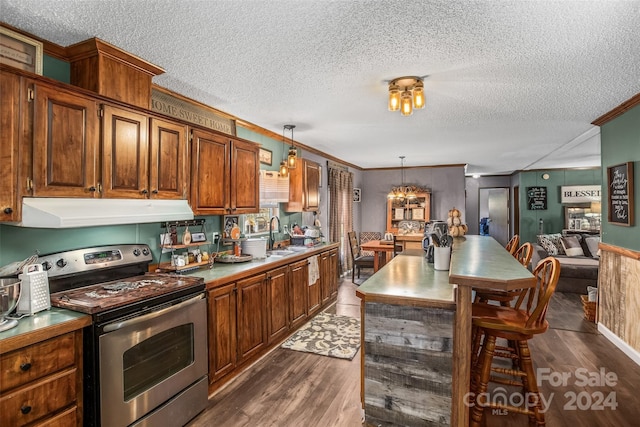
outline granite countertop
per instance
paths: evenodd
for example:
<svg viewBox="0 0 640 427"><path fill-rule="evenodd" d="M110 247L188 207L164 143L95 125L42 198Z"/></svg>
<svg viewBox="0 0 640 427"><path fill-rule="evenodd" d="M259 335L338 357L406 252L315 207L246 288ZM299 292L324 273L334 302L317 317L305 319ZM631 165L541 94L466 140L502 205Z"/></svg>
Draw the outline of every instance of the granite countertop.
<svg viewBox="0 0 640 427"><path fill-rule="evenodd" d="M449 283L449 271L434 270L432 263L427 263L423 250L408 250L395 257L375 274L358 287L356 294L367 302L379 302L403 304L411 303L421 306L429 306L447 308L455 308L455 286Z"/></svg>
<svg viewBox="0 0 640 427"><path fill-rule="evenodd" d="M20 319L17 326L5 331L0 332L0 355L10 351L69 332L80 329L91 324L92 321L90 316L82 313L55 307L51 309L39 312L31 316L26 316Z"/></svg>
<svg viewBox="0 0 640 427"><path fill-rule="evenodd" d="M293 254L278 257L270 256L264 259L255 259L247 262L231 263L215 263L211 269L204 268L185 273L187 275L197 277L202 277L209 288L228 283L232 281L247 277L292 263L309 257L331 249L340 247L338 243L324 243L310 248L302 247L296 247L297 251ZM284 247L282 249L288 249Z"/></svg>

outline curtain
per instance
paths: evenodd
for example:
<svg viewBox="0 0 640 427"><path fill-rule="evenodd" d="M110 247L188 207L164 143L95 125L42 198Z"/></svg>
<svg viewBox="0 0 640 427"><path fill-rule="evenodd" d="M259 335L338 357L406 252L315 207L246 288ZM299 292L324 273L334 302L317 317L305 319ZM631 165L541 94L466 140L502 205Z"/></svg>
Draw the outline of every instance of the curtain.
<svg viewBox="0 0 640 427"><path fill-rule="evenodd" d="M347 236L347 232L353 230L353 173L335 168L329 169L329 194L330 200L329 211L329 227L330 241L340 243L339 250L339 270L342 275L352 268L349 243Z"/></svg>

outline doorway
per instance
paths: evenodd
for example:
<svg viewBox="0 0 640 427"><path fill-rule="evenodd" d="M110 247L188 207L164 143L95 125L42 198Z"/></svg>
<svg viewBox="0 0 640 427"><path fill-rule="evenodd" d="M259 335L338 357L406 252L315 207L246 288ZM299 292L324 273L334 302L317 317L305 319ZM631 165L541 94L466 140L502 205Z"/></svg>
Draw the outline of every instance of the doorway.
<svg viewBox="0 0 640 427"><path fill-rule="evenodd" d="M487 218L488 229L486 233L505 247L510 238L509 223L509 188L481 188L479 191L479 218Z"/></svg>

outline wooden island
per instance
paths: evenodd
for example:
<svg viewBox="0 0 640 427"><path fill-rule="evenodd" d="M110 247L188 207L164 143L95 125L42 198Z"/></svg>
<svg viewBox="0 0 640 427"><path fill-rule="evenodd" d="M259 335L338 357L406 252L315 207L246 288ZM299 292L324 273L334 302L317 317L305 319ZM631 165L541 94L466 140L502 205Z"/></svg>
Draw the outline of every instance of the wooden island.
<svg viewBox="0 0 640 427"><path fill-rule="evenodd" d="M356 292L361 301L362 336L361 367L361 396L366 425L403 425L412 426L435 425L468 426L468 408L464 403L464 396L469 391L471 332L471 288L504 290L532 287L535 283L534 276L490 236L466 236L454 239L450 271L437 271L427 262L423 251L404 251L360 286Z"/></svg>

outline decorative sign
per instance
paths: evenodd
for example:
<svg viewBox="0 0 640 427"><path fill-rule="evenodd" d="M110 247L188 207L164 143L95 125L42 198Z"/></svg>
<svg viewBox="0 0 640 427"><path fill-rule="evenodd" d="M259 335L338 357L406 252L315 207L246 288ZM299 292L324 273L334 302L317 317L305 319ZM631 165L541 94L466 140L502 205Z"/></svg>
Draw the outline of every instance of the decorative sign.
<svg viewBox="0 0 640 427"><path fill-rule="evenodd" d="M547 210L547 187L527 187L527 202L529 210Z"/></svg>
<svg viewBox="0 0 640 427"><path fill-rule="evenodd" d="M357 203L361 202L361 189L359 188L353 188L353 202Z"/></svg>
<svg viewBox="0 0 640 427"><path fill-rule="evenodd" d="M271 166L272 164L272 151L269 150L264 148L260 148L259 151L259 157L260 163L262 163Z"/></svg>
<svg viewBox="0 0 640 427"><path fill-rule="evenodd" d="M176 97L152 87L151 109L156 112L211 129L235 136L236 135L235 122L232 120L218 115L198 105Z"/></svg>
<svg viewBox="0 0 640 427"><path fill-rule="evenodd" d="M633 182L633 162L628 162L607 168L608 190L608 221L614 224L628 226L633 226L634 193Z"/></svg>
<svg viewBox="0 0 640 427"><path fill-rule="evenodd" d="M601 185L582 185L580 186L561 186L561 203L587 203L601 200Z"/></svg>
<svg viewBox="0 0 640 427"><path fill-rule="evenodd" d="M24 36L7 28L0 26L0 63L9 65L19 69L42 75L43 65L43 43Z"/></svg>

